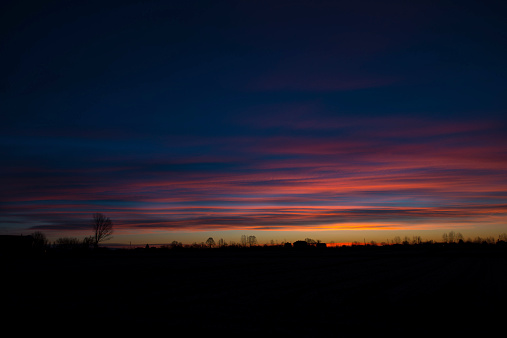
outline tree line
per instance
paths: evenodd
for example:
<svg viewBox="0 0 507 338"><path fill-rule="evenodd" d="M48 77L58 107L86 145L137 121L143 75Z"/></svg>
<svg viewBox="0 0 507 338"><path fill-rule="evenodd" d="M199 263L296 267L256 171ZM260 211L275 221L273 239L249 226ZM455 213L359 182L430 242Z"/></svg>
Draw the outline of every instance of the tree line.
<svg viewBox="0 0 507 338"><path fill-rule="evenodd" d="M97 249L101 243L106 241L112 238L113 230L113 223L110 218L101 213L94 213L90 222L91 234L81 240L74 237L62 237L55 240L54 243L50 243L46 236L42 232L38 231L31 234L32 244L33 249L41 251L49 249L65 250L88 249ZM272 247L301 247L301 243L306 247L326 247L326 244L318 240L307 238L292 243L284 241L280 244L272 240L267 244L260 245L256 237L252 235L242 235L238 244L232 240L228 243L221 237L216 243L212 236L200 243L184 244L178 241L174 241L169 244L160 245L158 249L205 248L233 248ZM375 241L363 242L356 241L349 243L349 246L377 246L396 245L447 244L484 244L507 243L507 233L500 234L496 240L493 236L486 237L464 238L463 234L453 231L443 234L441 242L430 240L424 242L420 236L404 237L397 236L384 242L379 243ZM334 242L330 242L330 246L338 246ZM148 243L144 249L150 249Z"/></svg>
<svg viewBox="0 0 507 338"><path fill-rule="evenodd" d="M178 241L174 241L169 244L161 245L160 248L165 249L195 248L216 248L239 247L251 247L258 246L258 242L256 236L250 235L242 235L239 243L232 241L228 242L222 238L221 238L216 242L213 237L209 237L206 241L199 243L195 242L191 244L184 244Z"/></svg>
<svg viewBox="0 0 507 338"><path fill-rule="evenodd" d="M52 243L48 240L45 234L40 231L36 231L31 234L32 242L32 248L37 251L44 251L51 248L61 250L92 249L90 248L98 249L99 244L112 238L113 230L113 223L110 218L101 213L94 213L90 222L91 235L87 236L81 240L74 237L61 237L57 239Z"/></svg>

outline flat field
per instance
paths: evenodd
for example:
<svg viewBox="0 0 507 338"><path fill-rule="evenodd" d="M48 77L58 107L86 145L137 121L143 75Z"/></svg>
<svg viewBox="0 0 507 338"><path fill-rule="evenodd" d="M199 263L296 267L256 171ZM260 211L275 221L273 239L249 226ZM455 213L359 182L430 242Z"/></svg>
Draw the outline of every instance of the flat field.
<svg viewBox="0 0 507 338"><path fill-rule="evenodd" d="M446 250L359 248L333 248L300 250L277 248L253 248L229 250L177 250L162 252L128 251L73 255L52 254L40 257L6 258L2 259L4 287L3 307L9 311L3 316L4 326L26 324L33 329L48 331L64 327L72 333L103 332L153 334L171 334L274 335L316 336L320 335L381 334L404 335L465 332L487 333L505 327L506 313L507 258L505 250Z"/></svg>

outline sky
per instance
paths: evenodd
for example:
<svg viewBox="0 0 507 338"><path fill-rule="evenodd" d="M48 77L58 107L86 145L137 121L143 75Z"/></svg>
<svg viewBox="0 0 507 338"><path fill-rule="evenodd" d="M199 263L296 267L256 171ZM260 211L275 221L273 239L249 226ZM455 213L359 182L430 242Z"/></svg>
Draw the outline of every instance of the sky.
<svg viewBox="0 0 507 338"><path fill-rule="evenodd" d="M260 243L271 241L279 242L310 238L325 242L384 241L396 236L440 240L444 232L455 231L467 237L497 237L507 229L507 4L499 1L106 1L3 1L0 10L0 188L0 233L27 235L39 230L50 238L90 236L92 213L102 212L114 222L113 244L138 243L203 242L209 237L239 242L241 235L255 235Z"/></svg>

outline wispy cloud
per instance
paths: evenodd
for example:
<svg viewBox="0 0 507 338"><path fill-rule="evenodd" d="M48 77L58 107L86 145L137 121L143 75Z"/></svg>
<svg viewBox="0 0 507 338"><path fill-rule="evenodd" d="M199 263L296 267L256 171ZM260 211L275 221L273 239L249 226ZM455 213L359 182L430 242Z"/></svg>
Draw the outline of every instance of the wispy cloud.
<svg viewBox="0 0 507 338"><path fill-rule="evenodd" d="M79 230L87 226L86 219L95 211L108 212L120 228L180 230L227 229L342 229L430 227L434 224L457 223L466 225L506 221L505 206L507 202L507 149L502 137L492 123L415 121L410 123L387 119L362 124L351 121L345 127L337 123L338 136L315 132L316 124L312 125L308 134L271 136L254 135L226 137L212 141L213 145L205 155L164 156L163 148L147 158L141 153L120 154L112 160L96 160L92 153L85 152L80 160L85 166L70 166L56 162L45 167L6 167L2 169L10 178L0 196L3 214L11 220L22 219L33 228L44 229ZM192 147L206 142L206 138L192 141ZM291 128L304 128L296 122L287 124ZM332 122L320 129L333 129Z"/></svg>

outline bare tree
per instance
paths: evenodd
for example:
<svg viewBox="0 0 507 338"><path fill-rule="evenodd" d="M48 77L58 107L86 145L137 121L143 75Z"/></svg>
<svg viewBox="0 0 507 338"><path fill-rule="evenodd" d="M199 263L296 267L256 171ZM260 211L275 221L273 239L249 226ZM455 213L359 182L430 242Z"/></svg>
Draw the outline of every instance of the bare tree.
<svg viewBox="0 0 507 338"><path fill-rule="evenodd" d="M253 246L257 244L257 241L256 236L249 236L248 239L248 243L250 247Z"/></svg>
<svg viewBox="0 0 507 338"><path fill-rule="evenodd" d="M182 243L175 240L173 241L172 241L170 246L172 249L177 248L182 248L183 246L183 244Z"/></svg>
<svg viewBox="0 0 507 338"><path fill-rule="evenodd" d="M458 243L463 243L464 241L464 237L461 233L457 232L455 236L457 244Z"/></svg>
<svg viewBox="0 0 507 338"><path fill-rule="evenodd" d="M206 244L209 248L213 248L211 247L215 246L215 242L213 238L211 237L209 237L206 241Z"/></svg>
<svg viewBox="0 0 507 338"><path fill-rule="evenodd" d="M442 237L444 242L447 243L453 243L458 242L461 240L463 240L463 235L460 233L459 232L457 233L453 231L448 232L450 233L444 233Z"/></svg>
<svg viewBox="0 0 507 338"><path fill-rule="evenodd" d="M95 241L94 236L89 236L84 238L82 243L84 248L87 249L89 249L95 246Z"/></svg>
<svg viewBox="0 0 507 338"><path fill-rule="evenodd" d="M110 239L112 237L113 229L113 224L111 220L103 214L99 213L94 213L92 221L92 226L94 233L93 239L95 247L98 247L99 243L106 240Z"/></svg>
<svg viewBox="0 0 507 338"><path fill-rule="evenodd" d="M449 241L448 236L447 232L446 234L445 232L442 236L443 242L446 243Z"/></svg>
<svg viewBox="0 0 507 338"><path fill-rule="evenodd" d="M422 240L420 236L413 236L412 244L421 244L422 242Z"/></svg>
<svg viewBox="0 0 507 338"><path fill-rule="evenodd" d="M33 248L38 251L45 251L50 245L50 243L45 234L39 231L34 232L30 235L33 237Z"/></svg>
<svg viewBox="0 0 507 338"><path fill-rule="evenodd" d="M248 241L247 238L247 236L246 235L242 235L241 238L241 244L242 246L246 246Z"/></svg>
<svg viewBox="0 0 507 338"><path fill-rule="evenodd" d="M456 235L454 231L450 231L448 234L448 242L450 243L454 243L455 241L455 239Z"/></svg>

